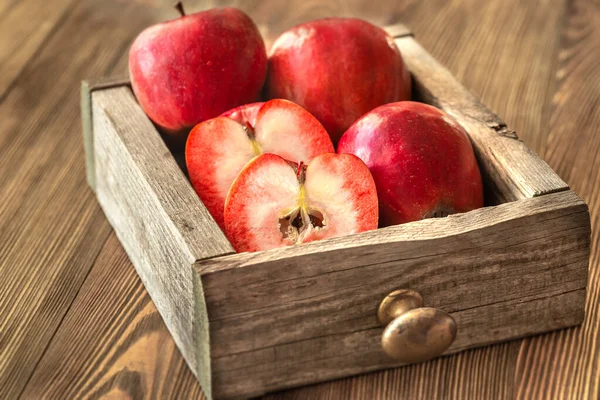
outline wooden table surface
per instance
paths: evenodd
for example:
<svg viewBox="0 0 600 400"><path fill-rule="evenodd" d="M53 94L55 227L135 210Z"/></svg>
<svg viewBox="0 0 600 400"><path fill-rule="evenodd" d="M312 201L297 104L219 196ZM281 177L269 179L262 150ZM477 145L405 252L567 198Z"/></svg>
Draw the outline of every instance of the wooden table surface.
<svg viewBox="0 0 600 400"><path fill-rule="evenodd" d="M146 26L177 14L161 0L1 0L0 5L0 398L202 398L201 392L86 183L79 109L80 80L125 72L128 48L135 35ZM359 16L381 24L403 21L414 30L419 41L457 76L478 98L507 122L531 148L538 152L590 206L593 230L587 310L584 326L470 351L415 366L394 369L269 395L273 399L510 398L600 398L600 247L600 2L596 0L406 0L372 1L348 0L312 1L192 1L184 2L189 12L223 4L236 4L253 16L268 40L296 23L327 15Z"/></svg>

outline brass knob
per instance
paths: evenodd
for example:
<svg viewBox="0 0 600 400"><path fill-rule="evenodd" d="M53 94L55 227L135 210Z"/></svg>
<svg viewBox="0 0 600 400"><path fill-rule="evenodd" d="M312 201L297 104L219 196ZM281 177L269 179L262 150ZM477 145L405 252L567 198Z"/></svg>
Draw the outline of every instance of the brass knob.
<svg viewBox="0 0 600 400"><path fill-rule="evenodd" d="M450 315L440 310L433 308L423 307L423 297L417 292L410 289L401 289L391 293L380 303L377 314L379 323L385 327L381 341L383 351L390 357L403 362L410 363L422 362L441 355L453 342L456 336L457 328L456 323Z"/></svg>

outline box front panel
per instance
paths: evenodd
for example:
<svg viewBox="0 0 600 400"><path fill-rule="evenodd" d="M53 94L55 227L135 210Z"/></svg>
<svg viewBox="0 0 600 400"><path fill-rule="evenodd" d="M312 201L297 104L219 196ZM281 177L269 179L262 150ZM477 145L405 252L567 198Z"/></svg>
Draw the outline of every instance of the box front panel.
<svg viewBox="0 0 600 400"><path fill-rule="evenodd" d="M377 306L384 297L395 289L408 288L416 290L423 296L426 306L438 308L449 313L458 324L458 335L446 353L577 324L583 319L589 243L589 217L586 206L570 191L479 210L442 219L423 221L328 241L268 252L230 256L197 264L197 271L202 274L210 324L213 389L216 396L230 397L251 395L365 372L402 364L387 357L380 348L382 329L376 318Z"/></svg>

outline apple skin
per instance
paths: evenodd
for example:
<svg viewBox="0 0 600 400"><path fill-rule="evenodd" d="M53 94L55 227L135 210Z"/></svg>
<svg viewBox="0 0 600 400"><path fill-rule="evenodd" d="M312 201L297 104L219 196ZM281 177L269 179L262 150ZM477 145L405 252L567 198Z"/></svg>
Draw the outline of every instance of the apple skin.
<svg viewBox="0 0 600 400"><path fill-rule="evenodd" d="M268 98L284 98L299 104L313 114L326 128L335 144L347 128L363 115L378 106L392 102L410 99L411 87L411 79L410 74L394 41L384 30L365 21L353 18L327 18L299 25L282 34L274 43L270 51L266 91Z"/></svg>
<svg viewBox="0 0 600 400"><path fill-rule="evenodd" d="M481 175L472 146L465 131L454 119L435 107L415 102L397 102L378 107L361 118L346 131L338 145L337 153L351 153L362 159L371 171L377 188L380 210L380 226L394 225L455 212L464 212L483 207L483 188Z"/></svg>
<svg viewBox="0 0 600 400"><path fill-rule="evenodd" d="M267 57L264 42L256 26L246 14L235 8L222 8L191 14L146 28L135 40L129 52L129 70L133 90L140 104L150 119L167 133L181 135L200 122L215 117L232 108L257 100L265 80L267 69Z"/></svg>
<svg viewBox="0 0 600 400"><path fill-rule="evenodd" d="M255 102L257 103L246 104L232 109L225 112L221 114L221 116L230 118L243 125L246 125L248 122L253 128L256 124L256 118L260 110L265 103L263 102Z"/></svg>

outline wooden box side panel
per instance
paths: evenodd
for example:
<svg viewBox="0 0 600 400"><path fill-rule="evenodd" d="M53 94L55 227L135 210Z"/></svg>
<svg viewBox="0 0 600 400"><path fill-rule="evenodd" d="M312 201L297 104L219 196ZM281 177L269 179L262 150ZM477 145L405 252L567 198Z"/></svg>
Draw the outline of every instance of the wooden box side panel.
<svg viewBox="0 0 600 400"><path fill-rule="evenodd" d="M573 193L568 191L477 210L441 219L432 219L299 246L249 254L245 253L197 262L196 270L203 282L210 327L214 395L226 397L247 396L399 365L382 354L379 342L382 328L378 326L375 315L378 303L395 288L412 288L422 293L426 304L448 312L457 320L459 334L447 353L573 325L582 322L589 252L590 228L587 206Z"/></svg>
<svg viewBox="0 0 600 400"><path fill-rule="evenodd" d="M81 112L83 139L86 165L86 175L88 184L93 191L95 191L95 168L94 159L93 136L92 101L92 92L96 90L105 89L113 87L119 87L129 85L129 76L117 76L92 80L87 80L82 82L81 91Z"/></svg>
<svg viewBox="0 0 600 400"><path fill-rule="evenodd" d="M495 204L543 195L560 191L568 190L568 185L541 159L518 138L515 132L509 129L504 122L474 98L462 84L456 80L450 72L440 64L410 35L396 38L396 42L413 77L416 91L422 101L440 108L456 119L467 130L475 151L485 180L491 190L491 202Z"/></svg>
<svg viewBox="0 0 600 400"><path fill-rule="evenodd" d="M197 372L196 366L193 327L194 307L200 307L205 303L194 304L192 266L195 260L233 253L232 247L200 201L152 124L137 104L129 88L120 87L97 91L92 94L93 120L93 142L96 191L99 202L130 258L183 355L193 371Z"/></svg>

